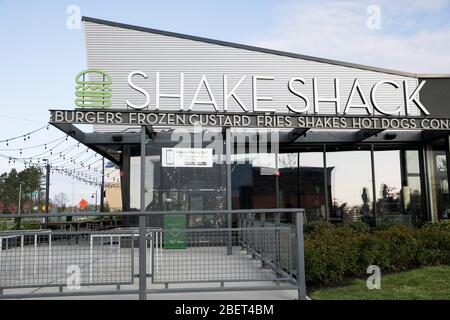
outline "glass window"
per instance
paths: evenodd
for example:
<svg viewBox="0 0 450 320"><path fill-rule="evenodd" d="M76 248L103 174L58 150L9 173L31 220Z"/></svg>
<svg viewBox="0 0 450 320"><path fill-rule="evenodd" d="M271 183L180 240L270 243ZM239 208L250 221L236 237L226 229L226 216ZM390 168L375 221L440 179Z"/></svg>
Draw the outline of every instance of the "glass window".
<svg viewBox="0 0 450 320"><path fill-rule="evenodd" d="M377 224L387 221L399 219L399 215L404 213L402 197L402 178L401 173L400 150L386 150L380 151L378 150L374 152L375 178L375 186L377 194Z"/></svg>
<svg viewBox="0 0 450 320"><path fill-rule="evenodd" d="M425 220L424 211L422 207L422 189L421 184L419 152L418 150L405 150L403 154L405 158L406 164L406 168L405 172L406 178L404 189L405 207L406 213L412 215L412 223L416 225L422 224ZM409 198L407 196L409 192Z"/></svg>
<svg viewBox="0 0 450 320"><path fill-rule="evenodd" d="M372 215L372 181L371 160L370 151L363 150L347 151L339 151L339 147L329 152L327 147L326 162L328 178L328 190L330 221L339 221L350 222L360 220L370 219Z"/></svg>
<svg viewBox="0 0 450 320"><path fill-rule="evenodd" d="M207 210L221 210L226 209L226 165L222 163L220 156L213 154L213 167L163 167L161 161L162 147L176 147L175 143L167 143L167 140L157 138L147 144L146 153L145 182L145 202L146 210L151 211ZM140 156L132 156L130 160L130 210L140 210ZM217 227L225 225L226 220L224 215L189 215L186 222L188 227ZM150 226L163 226L163 217L151 216Z"/></svg>
<svg viewBox="0 0 450 320"><path fill-rule="evenodd" d="M300 207L305 209L307 221L320 220L326 219L325 191L324 188L324 170L323 151L309 151L300 153L300 166L299 170L300 175L299 192Z"/></svg>
<svg viewBox="0 0 450 320"><path fill-rule="evenodd" d="M427 157L431 202L432 220L436 221L444 219L450 219L450 208L449 197L447 165L445 138L431 143L427 147Z"/></svg>
<svg viewBox="0 0 450 320"><path fill-rule="evenodd" d="M275 183L276 177L275 158L275 154L265 153L250 153L246 154L240 154L232 158L233 163L232 168L233 209L243 209L276 208L276 196Z"/></svg>
<svg viewBox="0 0 450 320"><path fill-rule="evenodd" d="M420 170L419 161L419 152L416 150L377 150L374 152L375 174L375 182L377 193L377 223L392 222L399 222L411 225L418 225L422 223L423 219Z"/></svg>
<svg viewBox="0 0 450 320"><path fill-rule="evenodd" d="M300 154L298 153L283 153L278 155L278 161L277 165L278 169L279 201L279 208L299 208L299 200L298 196L299 186L299 173L298 162ZM288 213L282 213L280 219L281 222L294 222L293 215Z"/></svg>

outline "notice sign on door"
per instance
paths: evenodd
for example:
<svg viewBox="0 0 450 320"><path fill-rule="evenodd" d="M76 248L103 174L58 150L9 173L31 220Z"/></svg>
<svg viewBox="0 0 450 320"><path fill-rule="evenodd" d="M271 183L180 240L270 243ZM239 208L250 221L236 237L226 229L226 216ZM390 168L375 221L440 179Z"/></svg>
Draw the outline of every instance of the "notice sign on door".
<svg viewBox="0 0 450 320"><path fill-rule="evenodd" d="M213 167L213 157L212 148L204 148L206 149L198 148L162 148L162 166L165 167Z"/></svg>

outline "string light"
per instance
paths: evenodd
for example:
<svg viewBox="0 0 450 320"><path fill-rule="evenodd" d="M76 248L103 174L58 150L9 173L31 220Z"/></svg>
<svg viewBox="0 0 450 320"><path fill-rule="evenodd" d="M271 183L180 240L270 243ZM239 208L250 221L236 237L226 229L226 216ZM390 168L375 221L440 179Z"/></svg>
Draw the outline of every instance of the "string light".
<svg viewBox="0 0 450 320"><path fill-rule="evenodd" d="M16 162L22 162L25 168L34 166L42 168L45 168L45 158L51 165L51 173L56 173L70 177L75 180L83 182L90 185L99 185L99 170L101 166L94 167L102 158L98 159L96 151L89 156L83 157L82 154L90 154L90 148L83 149L79 154L68 155L74 150L81 147L80 141L70 146L61 151L56 149L65 141L69 141L69 135L68 134L53 140L31 146L25 146L17 148L0 149L0 151L15 151L22 155L26 154L24 150L43 147L43 152L29 156L24 157L6 156L0 154L0 157L4 157L8 159L8 164L16 164ZM21 138L26 142L31 139L32 134L43 129L49 130L49 125L47 125L25 134L0 141L5 143L7 147L11 141ZM93 161L88 161L92 158L97 158Z"/></svg>
<svg viewBox="0 0 450 320"><path fill-rule="evenodd" d="M13 137L6 139L0 140L0 142L7 142L7 146L9 142L20 138L24 138L26 141L26 137L30 137L31 135L39 131L49 127L48 123L47 125L44 126L27 133L23 134Z"/></svg>

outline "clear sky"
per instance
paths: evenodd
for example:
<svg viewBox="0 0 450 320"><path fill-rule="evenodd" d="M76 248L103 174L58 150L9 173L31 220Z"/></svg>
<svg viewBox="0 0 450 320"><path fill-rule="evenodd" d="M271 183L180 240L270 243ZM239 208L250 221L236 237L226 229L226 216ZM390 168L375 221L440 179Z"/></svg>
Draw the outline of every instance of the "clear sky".
<svg viewBox="0 0 450 320"><path fill-rule="evenodd" d="M450 73L450 0L348 1L329 0L317 1L270 1L264 0L248 1L132 1L36 1L0 0L1 77L0 82L0 141L32 130L46 124L49 118L48 109L53 107L73 108L74 76L86 67L83 29L69 29L66 24L70 15L67 11L70 5L79 6L82 15L153 28L295 52L310 55L412 72L430 72ZM63 191L70 196L89 198L94 189L55 174L52 181L51 195ZM29 145L51 140L61 135L55 128L37 135L28 140ZM10 170L7 160L0 159L0 171ZM23 145L18 142L9 146L0 145L0 149ZM0 154L17 155L1 150ZM374 12L377 18L374 24Z"/></svg>

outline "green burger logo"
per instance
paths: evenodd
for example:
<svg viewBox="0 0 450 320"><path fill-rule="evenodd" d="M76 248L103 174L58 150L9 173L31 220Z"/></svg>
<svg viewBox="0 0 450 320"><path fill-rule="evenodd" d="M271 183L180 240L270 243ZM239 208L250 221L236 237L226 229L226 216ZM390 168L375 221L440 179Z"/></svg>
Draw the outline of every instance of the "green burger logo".
<svg viewBox="0 0 450 320"><path fill-rule="evenodd" d="M111 77L104 71L90 69L81 72L76 76L75 81L77 85L75 93L76 98L75 101L75 106L83 108L104 108L111 107L111 97L112 95L110 86L112 83Z"/></svg>

